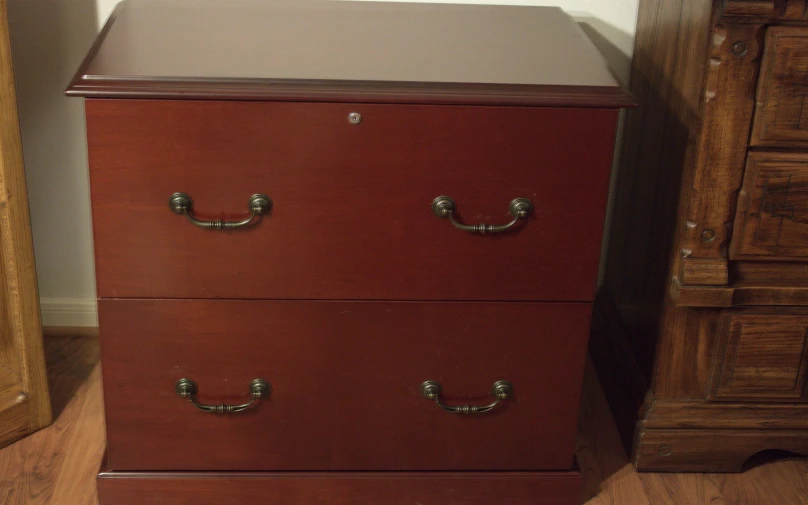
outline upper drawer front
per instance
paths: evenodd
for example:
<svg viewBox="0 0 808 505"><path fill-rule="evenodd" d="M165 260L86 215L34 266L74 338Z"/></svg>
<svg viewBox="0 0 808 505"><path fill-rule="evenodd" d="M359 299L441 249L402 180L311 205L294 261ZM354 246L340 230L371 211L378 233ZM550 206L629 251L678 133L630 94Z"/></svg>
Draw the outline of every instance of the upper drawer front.
<svg viewBox="0 0 808 505"><path fill-rule="evenodd" d="M808 29L796 27L776 27L768 29L758 88L757 105L751 143L756 146L785 145L808 147L808 68Z"/></svg>
<svg viewBox="0 0 808 505"><path fill-rule="evenodd" d="M746 169L738 202L731 248L731 260L757 260L804 261L808 256L808 154L799 153L749 152Z"/></svg>
<svg viewBox="0 0 808 505"><path fill-rule="evenodd" d="M87 114L98 290L99 297L338 299L592 300L595 286L617 111L594 109L574 109L135 100L87 100ZM169 210L169 197L179 191L192 197L194 211L200 218L243 217L251 194L266 193L272 200L272 211L248 230L220 231L201 229ZM449 221L433 215L432 201L443 194L455 200L459 223L504 224L510 222L509 203L516 198L529 198L536 208L509 232L485 236L455 229ZM359 125L347 121L353 111L363 115Z"/></svg>
<svg viewBox="0 0 808 505"><path fill-rule="evenodd" d="M591 307L589 303L472 303L174 300L100 300L100 312L109 465L114 470L510 470L571 469ZM211 404L247 402L250 381L265 378L273 391L252 408L234 414L203 413L175 393L175 383L184 377L197 382L199 403ZM450 406L490 404L495 381L511 381L514 393L491 411L474 415L451 414L421 395L421 384L428 379L442 384L441 401Z"/></svg>

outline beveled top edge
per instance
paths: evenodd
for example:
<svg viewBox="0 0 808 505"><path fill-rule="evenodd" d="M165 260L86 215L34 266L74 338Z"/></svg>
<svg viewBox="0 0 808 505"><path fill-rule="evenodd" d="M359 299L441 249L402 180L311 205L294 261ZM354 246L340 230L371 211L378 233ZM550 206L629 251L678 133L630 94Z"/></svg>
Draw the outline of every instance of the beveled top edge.
<svg viewBox="0 0 808 505"><path fill-rule="evenodd" d="M132 80L90 79L79 78L73 81L64 94L73 97L96 98L227 100L386 103L437 105L480 105L615 108L632 108L638 105L631 94L620 88L574 88L544 86L482 85L437 83L334 81L302 81L288 80L278 81L167 79Z"/></svg>
<svg viewBox="0 0 808 505"><path fill-rule="evenodd" d="M201 77L185 75L134 75L94 72L98 66L96 59L110 33L127 5L132 4L134 0L128 0L118 4L65 92L65 95L92 98L142 98L282 101L371 102L420 104L489 105L619 108L636 107L636 101L610 72L607 80L602 75L597 82L609 82L614 85L595 85L537 84L482 82L442 82L430 81L327 79L310 78L304 79L252 77ZM597 52L587 40L590 52ZM598 53L597 59L605 66Z"/></svg>

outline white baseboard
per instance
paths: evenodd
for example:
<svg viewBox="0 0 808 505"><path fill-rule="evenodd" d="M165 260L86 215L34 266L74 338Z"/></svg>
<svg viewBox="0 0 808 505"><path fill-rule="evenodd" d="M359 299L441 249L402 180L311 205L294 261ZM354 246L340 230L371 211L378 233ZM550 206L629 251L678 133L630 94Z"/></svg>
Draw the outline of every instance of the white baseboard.
<svg viewBox="0 0 808 505"><path fill-rule="evenodd" d="M97 309L96 299L74 298L40 298L40 305L42 325L46 327L93 327L98 326Z"/></svg>

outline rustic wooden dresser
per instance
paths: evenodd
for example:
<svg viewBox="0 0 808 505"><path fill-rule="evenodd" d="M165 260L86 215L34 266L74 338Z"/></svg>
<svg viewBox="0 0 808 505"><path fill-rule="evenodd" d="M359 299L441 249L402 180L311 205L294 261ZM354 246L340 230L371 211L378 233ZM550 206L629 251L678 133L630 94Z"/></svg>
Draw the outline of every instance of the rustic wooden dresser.
<svg viewBox="0 0 808 505"><path fill-rule="evenodd" d="M85 97L108 447L98 486L101 505L214 503L356 504L570 505L580 503L581 479L572 456L619 107L634 105L574 21L559 9L386 3L128 0L116 10L66 93Z"/></svg>
<svg viewBox="0 0 808 505"><path fill-rule="evenodd" d="M604 287L598 299L591 351L626 443L639 470L739 471L750 457L764 450L783 450L808 455L808 100L808 2L798 1L641 0L631 84L641 108L628 113L621 165L616 176L615 208L608 245Z"/></svg>

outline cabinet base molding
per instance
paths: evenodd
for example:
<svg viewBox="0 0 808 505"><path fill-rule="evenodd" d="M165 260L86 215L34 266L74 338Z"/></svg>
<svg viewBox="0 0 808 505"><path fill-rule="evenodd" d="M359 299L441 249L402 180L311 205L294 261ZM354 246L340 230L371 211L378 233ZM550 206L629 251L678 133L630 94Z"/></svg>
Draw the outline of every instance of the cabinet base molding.
<svg viewBox="0 0 808 505"><path fill-rule="evenodd" d="M706 399L681 399L659 398L642 377L639 364L631 349L625 323L610 297L601 292L595 307L589 350L625 447L637 471L716 472L740 472L751 456L766 450L779 450L808 455L808 404L740 401L710 401ZM755 313L765 313L767 309L757 308Z"/></svg>
<svg viewBox="0 0 808 505"><path fill-rule="evenodd" d="M433 504L464 505L580 505L583 480L579 471L553 472L468 472L462 473L380 472L296 473L292 472L260 473L236 472L211 473L205 472L182 473L166 472L118 472L103 470L97 477L99 505L196 505L203 503L222 505L244 505L274 503L309 505L374 505L380 503L391 505Z"/></svg>
<svg viewBox="0 0 808 505"><path fill-rule="evenodd" d="M638 471L667 472L741 472L747 460L756 454L765 450L781 450L801 454L808 454L808 431L771 430L686 430L644 429L638 436L635 451L635 466Z"/></svg>
<svg viewBox="0 0 808 505"><path fill-rule="evenodd" d="M695 429L718 430L724 429L741 430L805 430L808 434L808 405L788 403L779 404L753 403L710 403L702 401L672 400L656 400L643 421L644 429L690 430Z"/></svg>

